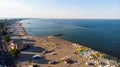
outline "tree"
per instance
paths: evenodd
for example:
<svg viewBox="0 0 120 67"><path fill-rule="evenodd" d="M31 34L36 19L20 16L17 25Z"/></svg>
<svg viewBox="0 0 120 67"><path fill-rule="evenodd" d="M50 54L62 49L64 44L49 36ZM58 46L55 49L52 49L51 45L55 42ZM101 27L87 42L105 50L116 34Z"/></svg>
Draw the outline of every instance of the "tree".
<svg viewBox="0 0 120 67"><path fill-rule="evenodd" d="M7 32L3 29L0 30L3 35L7 35Z"/></svg>
<svg viewBox="0 0 120 67"><path fill-rule="evenodd" d="M17 49L13 49L11 50L10 51L11 55L15 58L17 58L19 53L21 52Z"/></svg>
<svg viewBox="0 0 120 67"><path fill-rule="evenodd" d="M7 36L3 36L3 40L6 42L9 42L10 40L10 36L6 35Z"/></svg>
<svg viewBox="0 0 120 67"><path fill-rule="evenodd" d="M5 30L7 30L6 25L6 23L2 21L0 24L0 31L2 34L3 35L7 35L7 31Z"/></svg>
<svg viewBox="0 0 120 67"><path fill-rule="evenodd" d="M29 58L29 64L32 65L32 58Z"/></svg>
<svg viewBox="0 0 120 67"><path fill-rule="evenodd" d="M0 29L3 29L5 25L2 21L0 24Z"/></svg>

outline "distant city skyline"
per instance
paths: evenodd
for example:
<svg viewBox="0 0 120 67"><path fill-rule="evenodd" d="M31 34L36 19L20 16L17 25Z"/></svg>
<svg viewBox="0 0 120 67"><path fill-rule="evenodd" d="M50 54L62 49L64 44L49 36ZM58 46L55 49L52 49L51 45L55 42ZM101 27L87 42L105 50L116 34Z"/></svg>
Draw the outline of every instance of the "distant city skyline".
<svg viewBox="0 0 120 67"><path fill-rule="evenodd" d="M0 0L0 17L6 17L23 18L74 18L91 19L110 19L108 18L113 19L120 19L120 0Z"/></svg>

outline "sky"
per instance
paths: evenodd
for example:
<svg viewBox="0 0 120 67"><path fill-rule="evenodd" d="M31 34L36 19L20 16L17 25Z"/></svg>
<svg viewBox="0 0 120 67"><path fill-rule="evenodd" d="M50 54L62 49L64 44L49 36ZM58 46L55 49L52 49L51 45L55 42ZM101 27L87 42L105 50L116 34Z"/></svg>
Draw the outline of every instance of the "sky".
<svg viewBox="0 0 120 67"><path fill-rule="evenodd" d="M108 19L110 18L115 19L120 19L120 0L0 0L0 17L12 17L17 18L15 17L20 18L81 18L84 19L82 18L92 19L90 18L95 19L105 19L103 18Z"/></svg>

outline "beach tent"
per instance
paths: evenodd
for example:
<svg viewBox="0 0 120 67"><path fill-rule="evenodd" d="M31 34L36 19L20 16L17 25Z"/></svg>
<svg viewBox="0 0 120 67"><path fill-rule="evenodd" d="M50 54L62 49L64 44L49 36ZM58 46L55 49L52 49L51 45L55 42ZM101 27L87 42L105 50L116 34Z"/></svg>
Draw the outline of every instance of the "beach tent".
<svg viewBox="0 0 120 67"><path fill-rule="evenodd" d="M102 53L95 53L90 56L94 58L102 57L105 55Z"/></svg>
<svg viewBox="0 0 120 67"><path fill-rule="evenodd" d="M38 65L31 65L28 67L38 67Z"/></svg>
<svg viewBox="0 0 120 67"><path fill-rule="evenodd" d="M86 50L90 50L90 48L84 47L80 47L75 49L77 51Z"/></svg>
<svg viewBox="0 0 120 67"><path fill-rule="evenodd" d="M65 59L65 57L64 57L60 59L60 61L64 61Z"/></svg>
<svg viewBox="0 0 120 67"><path fill-rule="evenodd" d="M75 51L80 51L84 49L81 48L76 48Z"/></svg>
<svg viewBox="0 0 120 67"><path fill-rule="evenodd" d="M74 63L74 61L70 59L67 59L66 58L65 63Z"/></svg>

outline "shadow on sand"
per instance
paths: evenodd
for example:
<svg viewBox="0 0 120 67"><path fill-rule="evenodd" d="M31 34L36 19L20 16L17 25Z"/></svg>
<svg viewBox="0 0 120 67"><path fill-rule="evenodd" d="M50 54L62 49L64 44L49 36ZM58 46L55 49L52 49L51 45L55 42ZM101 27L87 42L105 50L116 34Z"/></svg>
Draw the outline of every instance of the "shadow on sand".
<svg viewBox="0 0 120 67"><path fill-rule="evenodd" d="M29 42L35 42L35 40L31 39L22 39L22 41Z"/></svg>
<svg viewBox="0 0 120 67"><path fill-rule="evenodd" d="M39 58L33 59L34 64L35 63L42 64L49 64L47 63L51 60L47 60L44 56Z"/></svg>
<svg viewBox="0 0 120 67"><path fill-rule="evenodd" d="M31 45L30 45L28 49L22 51L27 52L39 52L37 53L42 52L45 50L44 48Z"/></svg>
<svg viewBox="0 0 120 67"><path fill-rule="evenodd" d="M29 47L31 48L21 51L24 52L28 52L26 53L21 53L18 58L19 61L22 62L27 62L25 61L29 62L30 60L31 58L34 63L43 64L48 64L49 60L48 60L43 56L38 58L32 59L33 56L44 51L45 49L40 47L32 46ZM30 53L35 53L33 54ZM36 52L37 52L37 53L36 54Z"/></svg>
<svg viewBox="0 0 120 67"><path fill-rule="evenodd" d="M42 64L48 64L49 60L47 60L44 56L39 58L32 59L32 56L34 56L34 54L20 54L17 60L21 62L27 62L31 61L31 58L33 63Z"/></svg>

